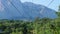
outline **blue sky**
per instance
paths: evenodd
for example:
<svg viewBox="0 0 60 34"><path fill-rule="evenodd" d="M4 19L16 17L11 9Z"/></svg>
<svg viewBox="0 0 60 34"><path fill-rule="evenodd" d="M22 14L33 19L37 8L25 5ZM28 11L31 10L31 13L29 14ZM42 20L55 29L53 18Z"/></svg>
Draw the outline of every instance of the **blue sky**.
<svg viewBox="0 0 60 34"><path fill-rule="evenodd" d="M55 0L48 6L48 4L53 0L20 0L23 2L32 2L36 4L40 4L46 6L57 11L58 11L58 7L60 4L60 0Z"/></svg>

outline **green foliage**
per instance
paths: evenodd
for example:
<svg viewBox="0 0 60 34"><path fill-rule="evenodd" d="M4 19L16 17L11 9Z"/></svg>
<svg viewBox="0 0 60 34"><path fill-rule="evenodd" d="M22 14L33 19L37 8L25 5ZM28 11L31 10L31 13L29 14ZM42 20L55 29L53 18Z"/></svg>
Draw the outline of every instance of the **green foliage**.
<svg viewBox="0 0 60 34"><path fill-rule="evenodd" d="M43 19L37 18L33 21L29 21L19 20L0 20L0 34L60 34L60 12L57 12L58 18L54 19L44 18Z"/></svg>

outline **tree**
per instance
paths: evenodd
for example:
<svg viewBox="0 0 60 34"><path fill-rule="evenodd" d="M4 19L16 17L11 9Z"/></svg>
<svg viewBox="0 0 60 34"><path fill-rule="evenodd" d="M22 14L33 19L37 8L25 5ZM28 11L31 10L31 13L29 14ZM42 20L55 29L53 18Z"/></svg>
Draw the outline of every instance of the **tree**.
<svg viewBox="0 0 60 34"><path fill-rule="evenodd" d="M60 4L59 7L58 11L60 11Z"/></svg>
<svg viewBox="0 0 60 34"><path fill-rule="evenodd" d="M27 34L27 27L25 22L23 25L23 34Z"/></svg>

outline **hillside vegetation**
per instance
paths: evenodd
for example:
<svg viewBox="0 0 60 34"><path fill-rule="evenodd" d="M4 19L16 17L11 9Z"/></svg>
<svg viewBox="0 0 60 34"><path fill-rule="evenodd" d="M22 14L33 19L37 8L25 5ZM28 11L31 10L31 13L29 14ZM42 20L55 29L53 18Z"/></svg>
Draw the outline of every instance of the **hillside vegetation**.
<svg viewBox="0 0 60 34"><path fill-rule="evenodd" d="M60 34L60 12L57 12L57 14L59 17L55 19L43 18L44 19L37 18L33 21L29 21L17 20L0 20L0 34Z"/></svg>

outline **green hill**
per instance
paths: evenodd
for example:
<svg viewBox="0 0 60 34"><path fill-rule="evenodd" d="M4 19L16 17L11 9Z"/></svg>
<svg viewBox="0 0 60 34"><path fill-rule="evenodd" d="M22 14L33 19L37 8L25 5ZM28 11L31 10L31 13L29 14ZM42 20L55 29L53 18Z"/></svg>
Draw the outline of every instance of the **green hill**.
<svg viewBox="0 0 60 34"><path fill-rule="evenodd" d="M37 18L33 21L29 21L17 20L0 20L0 34L60 34L60 12L57 12L58 16L59 17L55 19L43 18L44 19Z"/></svg>

